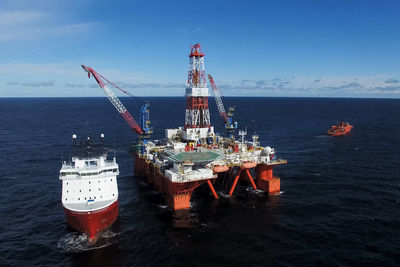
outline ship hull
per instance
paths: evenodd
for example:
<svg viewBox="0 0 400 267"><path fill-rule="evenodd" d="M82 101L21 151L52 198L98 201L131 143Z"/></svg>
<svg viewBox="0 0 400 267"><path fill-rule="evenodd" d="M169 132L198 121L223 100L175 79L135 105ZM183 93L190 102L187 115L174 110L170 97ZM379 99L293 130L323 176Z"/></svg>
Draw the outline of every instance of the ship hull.
<svg viewBox="0 0 400 267"><path fill-rule="evenodd" d="M113 203L107 207L99 210L82 212L72 211L65 208L64 209L68 223L72 228L87 235L91 241L96 240L97 234L110 226L115 222L118 216L119 211L118 206L118 200Z"/></svg>

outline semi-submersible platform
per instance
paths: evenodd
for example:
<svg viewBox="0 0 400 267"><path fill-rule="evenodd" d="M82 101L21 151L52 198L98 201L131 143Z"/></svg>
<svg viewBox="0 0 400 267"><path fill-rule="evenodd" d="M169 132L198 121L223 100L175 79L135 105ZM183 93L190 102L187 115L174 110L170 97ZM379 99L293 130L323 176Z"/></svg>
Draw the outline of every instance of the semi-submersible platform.
<svg viewBox="0 0 400 267"><path fill-rule="evenodd" d="M215 199L219 198L214 186L216 180L223 172L228 172L232 180L229 192L230 197L233 193L239 180L248 180L254 189L259 189L272 194L280 192L280 178L274 176L273 168L278 165L287 164L286 160L277 158L275 149L268 146L264 147L260 145L257 134L252 136L251 141L245 140L248 131L238 131L239 139L235 138L238 123L233 120L233 107L226 112L218 89L212 77L208 75L220 115L224 120L226 132L226 137L216 134L211 124L208 99L209 91L207 87L204 63L204 54L199 43L191 46L189 57L189 67L186 91L186 106L185 125L177 128L165 129L165 138L161 140L149 140L153 130L150 128L149 103L144 104L140 112L140 123L136 122L108 85L113 86L126 94L130 94L114 84L90 68L82 65L83 69L94 77L113 105L138 135L138 142L133 145L133 151L135 159L135 175L143 177L163 194L169 207L177 210L190 208L190 199L195 189L206 183L210 189Z"/></svg>

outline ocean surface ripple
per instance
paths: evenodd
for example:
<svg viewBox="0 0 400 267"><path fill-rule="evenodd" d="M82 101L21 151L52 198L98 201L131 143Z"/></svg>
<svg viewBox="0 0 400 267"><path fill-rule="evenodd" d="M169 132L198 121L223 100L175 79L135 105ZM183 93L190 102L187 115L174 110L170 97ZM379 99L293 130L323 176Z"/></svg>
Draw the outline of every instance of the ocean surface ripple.
<svg viewBox="0 0 400 267"><path fill-rule="evenodd" d="M400 266L400 100L376 99L274 98L233 98L225 97L225 107L236 105L235 117L241 129L247 128L249 135L257 133L262 144L276 148L279 156L288 160L288 164L275 169L275 174L281 178L281 193L269 197L242 184L234 197L223 197L227 192L219 192L222 197L216 202L205 185L194 192L191 210L173 212L168 208L160 194L133 174L134 159L129 152L130 143L137 137L105 98L74 98L0 99L0 215L2 219L0 226L0 261L3 266L34 265L57 266L75 265L84 266L125 266L132 265L165 266L201 265L208 264L241 266L245 265L278 266L327 265ZM104 133L109 147L114 148L121 173L118 178L120 207L120 216L116 223L102 234L98 244L90 246L84 234L77 233L67 225L61 202L61 183L57 176L63 160L70 159L71 137L74 133L79 135ZM163 137L165 128L182 126L184 119L184 98L148 98L151 104L150 112L155 140ZM325 136L326 129L341 120L347 121L355 126L350 135L336 138ZM212 98L210 99L211 119L218 132L225 133ZM128 109L136 117L142 103L129 98L122 98Z"/></svg>

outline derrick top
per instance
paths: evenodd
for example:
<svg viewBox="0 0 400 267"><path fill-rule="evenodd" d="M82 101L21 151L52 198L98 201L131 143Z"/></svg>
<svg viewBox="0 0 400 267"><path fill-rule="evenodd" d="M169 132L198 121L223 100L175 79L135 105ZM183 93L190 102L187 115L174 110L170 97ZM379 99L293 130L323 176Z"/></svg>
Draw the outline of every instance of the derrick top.
<svg viewBox="0 0 400 267"><path fill-rule="evenodd" d="M190 57L204 57L205 55L205 54L201 52L201 45L198 43L194 45L191 45L191 52L189 56Z"/></svg>

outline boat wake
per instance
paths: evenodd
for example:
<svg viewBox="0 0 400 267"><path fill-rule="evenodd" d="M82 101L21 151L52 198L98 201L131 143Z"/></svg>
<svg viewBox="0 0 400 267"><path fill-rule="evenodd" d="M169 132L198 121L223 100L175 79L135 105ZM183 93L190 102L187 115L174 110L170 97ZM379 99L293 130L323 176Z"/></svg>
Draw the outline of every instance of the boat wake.
<svg viewBox="0 0 400 267"><path fill-rule="evenodd" d="M111 229L107 229L99 234L98 239L94 243L90 241L86 234L77 232L71 232L60 238L58 242L58 248L63 250L64 252L71 253L77 253L92 250L99 249L118 243L119 233L114 233Z"/></svg>

